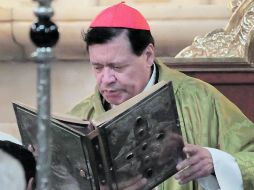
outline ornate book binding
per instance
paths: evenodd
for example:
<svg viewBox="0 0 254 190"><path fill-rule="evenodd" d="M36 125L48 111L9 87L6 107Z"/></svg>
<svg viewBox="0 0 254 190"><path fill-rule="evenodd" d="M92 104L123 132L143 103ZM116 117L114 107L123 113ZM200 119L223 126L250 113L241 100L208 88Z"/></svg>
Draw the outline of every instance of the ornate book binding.
<svg viewBox="0 0 254 190"><path fill-rule="evenodd" d="M52 183L55 189L60 189L69 188L93 190L106 189L120 190L131 180L138 176L142 176L148 179L147 185L141 189L145 190L149 190L156 186L168 178L176 173L176 164L186 156L182 151L184 145L181 134L181 130L177 113L172 84L171 82L163 82L155 85L147 91L127 101L92 121L82 121L53 117L51 120L51 129L52 141L51 143L53 163L50 170ZM36 132L36 111L15 103L14 107L22 140L25 146L32 144L36 146L35 138Z"/></svg>

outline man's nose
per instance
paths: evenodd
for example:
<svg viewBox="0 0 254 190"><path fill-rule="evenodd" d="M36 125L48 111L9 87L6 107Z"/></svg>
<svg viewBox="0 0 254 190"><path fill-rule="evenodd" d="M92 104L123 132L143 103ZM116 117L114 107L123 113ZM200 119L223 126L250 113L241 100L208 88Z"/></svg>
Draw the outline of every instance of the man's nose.
<svg viewBox="0 0 254 190"><path fill-rule="evenodd" d="M116 81L115 73L114 73L113 69L106 67L105 67L103 71L102 81L104 84L108 84L112 83Z"/></svg>

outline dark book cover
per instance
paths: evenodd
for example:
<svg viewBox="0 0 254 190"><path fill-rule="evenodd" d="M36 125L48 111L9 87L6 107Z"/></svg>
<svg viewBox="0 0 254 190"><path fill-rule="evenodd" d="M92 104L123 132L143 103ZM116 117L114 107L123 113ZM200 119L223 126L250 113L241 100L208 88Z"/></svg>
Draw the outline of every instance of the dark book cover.
<svg viewBox="0 0 254 190"><path fill-rule="evenodd" d="M109 111L92 121L84 121L71 118L52 116L50 128L52 140L50 147L52 151L51 180L54 189L84 189L88 190L111 189L122 189L130 181L138 176L142 176L148 179L146 186L141 190L150 190L162 182L176 173L176 164L186 156L182 151L184 144L182 139L180 126L171 82L162 82L155 85L150 89L125 102ZM21 104L14 103L14 108L23 144L27 146L31 144L36 147L37 121L37 112L33 109Z"/></svg>

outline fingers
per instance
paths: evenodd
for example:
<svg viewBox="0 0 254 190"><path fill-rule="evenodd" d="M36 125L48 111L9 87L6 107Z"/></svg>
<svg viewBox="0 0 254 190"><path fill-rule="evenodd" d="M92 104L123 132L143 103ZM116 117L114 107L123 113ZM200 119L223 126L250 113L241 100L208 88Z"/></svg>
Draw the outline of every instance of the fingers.
<svg viewBox="0 0 254 190"><path fill-rule="evenodd" d="M146 185L147 181L147 179L142 177L143 176L139 175L127 181L122 182L118 184L118 189L123 190L137 190L141 189Z"/></svg>
<svg viewBox="0 0 254 190"><path fill-rule="evenodd" d="M120 189L123 189L136 183L140 180L142 179L142 175L139 175L135 177L130 179L131 180L124 181L119 183L118 186Z"/></svg>
<svg viewBox="0 0 254 190"><path fill-rule="evenodd" d="M27 147L30 152L34 152L35 150L32 144L29 144L28 147Z"/></svg>
<svg viewBox="0 0 254 190"><path fill-rule="evenodd" d="M187 167L194 165L200 161L200 158L197 156L191 156L193 157L189 157L184 160L178 164L177 165L176 167L178 171L185 169Z"/></svg>
<svg viewBox="0 0 254 190"><path fill-rule="evenodd" d="M213 171L213 163L212 158L210 152L206 149L202 147L195 145L186 144L183 150L187 155L187 158L178 164L176 167L179 172L175 175L175 178L180 182L178 183L183 184L195 179L202 177L204 177L210 175Z"/></svg>
<svg viewBox="0 0 254 190"><path fill-rule="evenodd" d="M29 144L27 148L31 153L32 151L32 153L35 158L36 159L37 159L39 154L38 151L38 147L36 146L31 145L33 144Z"/></svg>
<svg viewBox="0 0 254 190"><path fill-rule="evenodd" d="M35 188L33 188L35 181L34 177L31 177L28 182L27 186L27 190L31 190Z"/></svg>
<svg viewBox="0 0 254 190"><path fill-rule="evenodd" d="M147 183L147 179L146 178L142 178L141 180L136 181L136 183L131 185L132 186L127 187L124 189L122 190L139 190L143 189L143 188L146 184Z"/></svg>
<svg viewBox="0 0 254 190"><path fill-rule="evenodd" d="M201 147L197 145L187 144L185 144L185 147L183 149L184 153L189 156L195 155L199 150Z"/></svg>
<svg viewBox="0 0 254 190"><path fill-rule="evenodd" d="M205 177L202 175L206 174L206 169L203 168L207 167L203 161L202 163L198 164L192 165L180 171L175 175L175 179L177 179L178 180L180 184L184 184L192 180L202 177Z"/></svg>

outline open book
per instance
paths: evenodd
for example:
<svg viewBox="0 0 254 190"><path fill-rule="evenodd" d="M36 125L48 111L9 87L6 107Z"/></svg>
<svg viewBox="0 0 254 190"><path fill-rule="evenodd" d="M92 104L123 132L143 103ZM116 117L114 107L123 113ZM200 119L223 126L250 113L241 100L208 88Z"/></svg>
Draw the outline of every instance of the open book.
<svg viewBox="0 0 254 190"><path fill-rule="evenodd" d="M127 183L141 175L149 180L143 190L147 190L151 189L176 173L176 164L186 156L182 151L184 144L182 139L180 126L171 82L160 82L147 90L106 112L94 120L90 121L83 121L73 117L61 117L52 115L50 125L50 130L52 138L52 142L50 145L52 152L52 162L50 174L50 178L53 189L82 189L86 190L115 189L122 189ZM37 142L36 138L37 128L37 114L36 110L18 103L14 103L14 108L23 144L27 146L31 144L36 147Z"/></svg>

